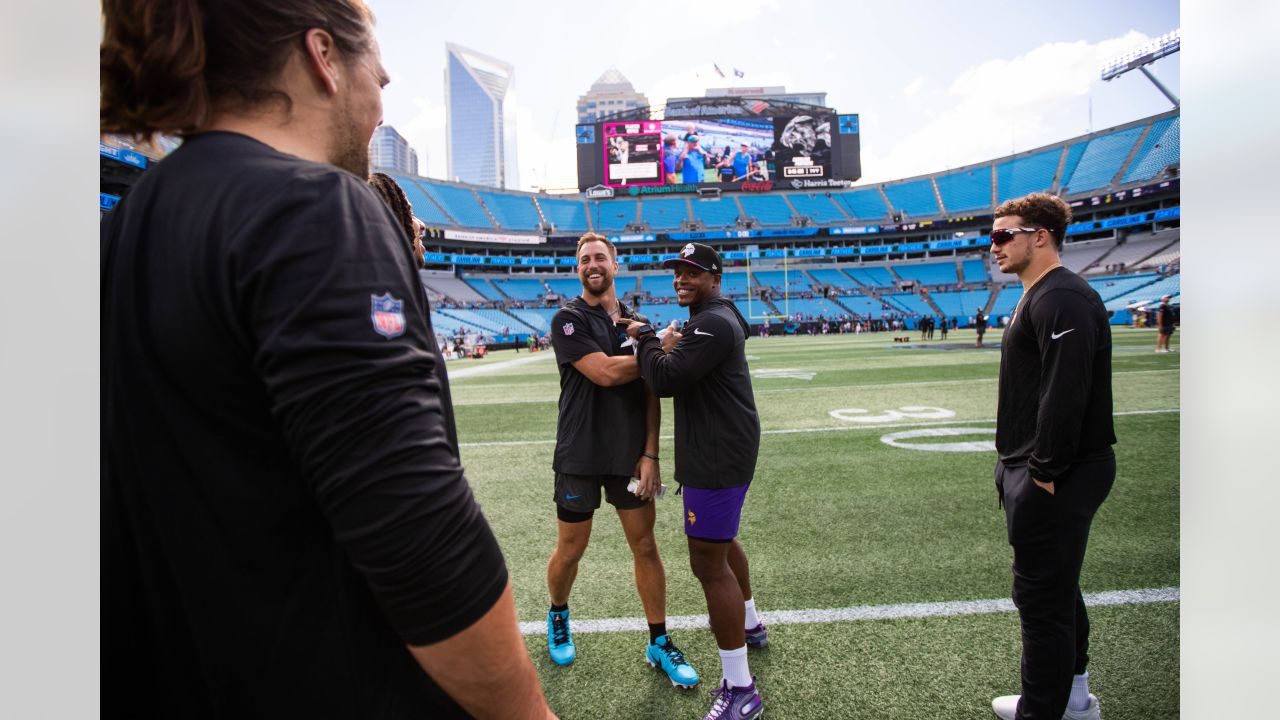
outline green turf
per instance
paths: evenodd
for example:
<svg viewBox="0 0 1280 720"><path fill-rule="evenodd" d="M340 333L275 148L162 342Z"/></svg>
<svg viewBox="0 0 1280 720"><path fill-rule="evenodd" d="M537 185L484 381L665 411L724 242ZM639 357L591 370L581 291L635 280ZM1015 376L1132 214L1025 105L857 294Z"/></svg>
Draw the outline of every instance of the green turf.
<svg viewBox="0 0 1280 720"><path fill-rule="evenodd" d="M965 437L906 440L915 443L992 439L999 351L968 348L973 334L961 331L940 350L894 348L887 335L752 339L746 345L752 371L790 369L814 373L812 379L758 378L753 381L764 433L756 476L744 512L741 539L751 559L753 587L767 622L769 610L1008 597L1010 553L993 483L994 452L927 452L888 446L880 437L931 425L987 429ZM768 717L983 717L991 695L1017 691L1017 617L1006 615L770 627L775 645L752 661L769 701ZM1115 488L1096 518L1082 580L1085 592L1178 586L1179 355L1154 353L1154 332L1115 328L1114 379L1115 410L1116 416L1118 474ZM546 613L545 565L555 540L551 466L559 384L551 353L538 360L452 382L467 475L508 556L521 621L539 621ZM579 636L581 658L572 669L553 668L545 657L545 638L527 639L552 703L563 717L699 717L709 703L705 693L678 695L642 663L643 638L636 632ZM1094 683L1110 718L1165 718L1177 716L1177 604L1096 609ZM640 616L629 554L614 512L607 509L596 515L595 530L570 601L576 619ZM705 614L705 601L687 565L678 495L660 501L657 533L668 574L668 613L675 615ZM948 417L863 423L831 417L833 410L858 408L879 416L912 405L948 410ZM718 659L708 631L681 631L681 642L704 675L718 675ZM664 401L663 477L674 492L670 401ZM528 356L493 353L486 363Z"/></svg>

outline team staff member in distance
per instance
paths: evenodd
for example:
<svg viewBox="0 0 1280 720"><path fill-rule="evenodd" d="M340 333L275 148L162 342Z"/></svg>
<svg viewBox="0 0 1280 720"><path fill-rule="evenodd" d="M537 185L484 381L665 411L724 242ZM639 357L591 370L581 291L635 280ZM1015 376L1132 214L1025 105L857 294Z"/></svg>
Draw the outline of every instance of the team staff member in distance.
<svg viewBox="0 0 1280 720"><path fill-rule="evenodd" d="M692 569L704 589L711 625L721 654L723 678L706 720L749 720L762 714L763 702L750 673L746 655L748 645L761 648L767 644L767 631L757 615L750 585L748 559L736 537L745 497L754 473L761 431L744 350L749 327L733 303L720 297L721 259L712 247L691 242L664 265L675 269L674 284L679 305L689 308L690 318L680 333L660 341L651 325L631 320L626 332L637 339L640 374L657 397L674 397L676 446L676 479L683 487L685 523Z"/></svg>
<svg viewBox="0 0 1280 720"><path fill-rule="evenodd" d="M548 563L547 582L552 604L547 617L549 655L558 665L570 665L577 655L569 627L568 598L592 529L593 512L600 506L602 490L606 500L614 505L633 556L635 580L651 635L645 658L651 666L662 668L674 686L692 688L699 682L698 674L668 636L665 624L666 580L654 533L655 517L654 495L660 486L659 449L660 404L640 379L632 343L617 327L623 319L646 321L617 299L613 280L617 272L616 249L606 237L589 232L578 240L578 274L584 290L557 312L552 321L552 343L559 366L561 389L554 464L558 530L556 547ZM640 478L634 495L626 489L631 477Z"/></svg>
<svg viewBox="0 0 1280 720"><path fill-rule="evenodd" d="M992 710L1003 720L1096 720L1101 716L1097 698L1088 692L1088 617L1078 583L1092 519L1112 487L1116 474L1111 383L1111 337L1106 310L1096 290L1059 263L1059 250L1072 213L1062 199L1044 192L1006 201L996 209L991 248L1001 272L1017 274L1025 289L1002 340L996 437L998 456L996 480L1006 514L1008 538L1013 548L1013 598L1019 612L1022 632L1021 695L995 698Z"/></svg>

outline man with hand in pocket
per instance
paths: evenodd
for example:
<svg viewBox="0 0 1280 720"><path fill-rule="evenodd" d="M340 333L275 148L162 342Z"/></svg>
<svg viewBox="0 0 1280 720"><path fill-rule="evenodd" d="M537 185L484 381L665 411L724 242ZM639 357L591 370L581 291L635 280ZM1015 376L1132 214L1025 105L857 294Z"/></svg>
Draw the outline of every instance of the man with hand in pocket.
<svg viewBox="0 0 1280 720"><path fill-rule="evenodd" d="M990 246L1001 271L1018 275L1025 289L1002 340L996 439L999 458L994 475L1006 515L1008 538L1013 548L1013 599L1020 616L1022 640L1021 694L993 699L993 712L1003 720L1100 719L1099 700L1088 692L1088 618L1078 583L1092 519L1113 485L1116 473L1111 382L1111 340L1107 312L1098 294L1083 279L1060 264L1059 253L1072 212L1060 198L1046 193L1037 193L1004 202L996 211Z"/></svg>

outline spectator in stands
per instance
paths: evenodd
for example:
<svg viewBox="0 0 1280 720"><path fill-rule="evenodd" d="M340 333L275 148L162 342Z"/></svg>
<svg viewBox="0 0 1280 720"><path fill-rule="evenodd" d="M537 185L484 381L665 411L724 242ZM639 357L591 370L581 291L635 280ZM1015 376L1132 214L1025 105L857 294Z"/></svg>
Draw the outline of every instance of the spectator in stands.
<svg viewBox="0 0 1280 720"><path fill-rule="evenodd" d="M677 172L677 164L679 159L680 153L677 147L677 137L673 134L669 134L664 137L663 146L663 165L665 178L665 182L669 185L674 185L679 183Z"/></svg>
<svg viewBox="0 0 1280 720"><path fill-rule="evenodd" d="M660 340L652 327L634 320L627 325L627 332L636 342L641 376L657 396L675 397L677 478L683 489L685 527L692 568L706 596L711 627L720 651L723 679L708 717L753 720L764 710L747 658L748 649L767 646L768 633L757 612L750 585L748 557L737 537L743 505L755 470L761 430L744 349L750 327L732 302L720 296L723 262L713 247L689 242L676 257L663 263L674 270L679 305L689 308L689 320L673 344L670 337Z"/></svg>
<svg viewBox="0 0 1280 720"><path fill-rule="evenodd" d="M654 501L661 489L659 458L660 403L640 378L633 345L616 327L629 321L649 322L616 298L617 251L605 236L588 233L579 238L577 268L583 291L558 311L552 321L552 340L561 379L557 440L553 463L557 527L557 545L548 563L547 581L551 604L547 617L549 657L558 665L572 664L577 656L569 621L569 596L591 534L593 515L603 499L614 506L632 554L637 589L649 627L648 662L663 669L674 686L693 687L699 683L698 675L669 636L666 626L666 579L654 532L656 513Z"/></svg>
<svg viewBox="0 0 1280 720"><path fill-rule="evenodd" d="M1166 353L1171 352L1169 345L1174 329L1174 314L1170 302L1171 296L1167 294L1162 297L1157 310L1156 324L1158 329L1156 353Z"/></svg>
<svg viewBox="0 0 1280 720"><path fill-rule="evenodd" d="M990 245L1001 272L1017 274L1024 291L1001 345L996 437L997 452L996 483L1006 515L1008 540L1013 549L1013 600L1020 614L1022 640L1021 676L1022 694L995 698L991 708L1003 720L1039 718L1100 718L1098 699L1088 692L1089 623L1079 583L1092 518L1110 491L1116 477L1111 380L1112 343L1107 311L1098 293L1085 280L1061 265L1059 253L1072 212L1063 200L1046 192L1003 202L996 210Z"/></svg>
<svg viewBox="0 0 1280 720"><path fill-rule="evenodd" d="M371 12L362 0L132 0L105 0L102 10L100 131L136 136L181 134L184 143L144 175L101 226L103 651L115 661L103 667L102 706L110 717L551 717L517 626L509 576L497 542L470 490L458 458L452 409L431 377L437 364L404 231L366 183L370 137L382 118L381 89L390 79L381 62Z"/></svg>
<svg viewBox="0 0 1280 720"><path fill-rule="evenodd" d="M677 171L682 173L682 182L687 183L702 183L708 156L699 147L699 138L694 134L687 140L685 150L679 157L677 163Z"/></svg>

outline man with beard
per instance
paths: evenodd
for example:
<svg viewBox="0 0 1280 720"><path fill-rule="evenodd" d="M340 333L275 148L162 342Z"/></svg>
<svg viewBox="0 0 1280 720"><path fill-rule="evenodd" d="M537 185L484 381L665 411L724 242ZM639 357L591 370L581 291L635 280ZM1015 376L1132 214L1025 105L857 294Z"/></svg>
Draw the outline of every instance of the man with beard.
<svg viewBox="0 0 1280 720"><path fill-rule="evenodd" d="M584 291L558 311L552 321L552 343L559 366L561 390L554 464L557 517L557 545L548 563L547 580L551 603L547 618L549 655L557 665L569 665L577 658L569 621L569 596L590 537L594 511L600 507L601 496L615 507L633 557L635 580L650 633L646 662L664 671L674 686L690 689L699 683L698 675L668 635L665 624L666 578L654 535L655 498L661 490L659 451L660 404L640 379L632 342L618 326L626 321L648 322L616 297L614 281L618 268L615 247L606 237L588 232L578 240L578 274Z"/></svg>
<svg viewBox="0 0 1280 720"><path fill-rule="evenodd" d="M101 456L103 653L102 704L108 715L134 717L550 718L516 622L511 583L497 542L471 492L459 462L452 408L445 398L408 237L366 183L369 137L382 118L381 89L389 82L373 34L373 16L362 0L222 0L105 0L101 55L101 131L139 136L179 133L185 142L144 176L103 223L101 254Z"/></svg>
<svg viewBox="0 0 1280 720"><path fill-rule="evenodd" d="M762 714L764 705L747 662L747 649L767 646L768 633L758 615L750 584L748 559L737 537L743 504L755 470L761 432L744 348L749 326L732 302L719 296L723 263L718 253L706 244L690 243L663 265L672 268L678 304L689 308L690 318L680 333L672 332L660 341L652 327L637 318L629 321L626 333L637 340L640 374L657 397L675 397L676 479L682 487L686 533L692 570L702 586L722 663L722 678L706 720L750 720Z"/></svg>

